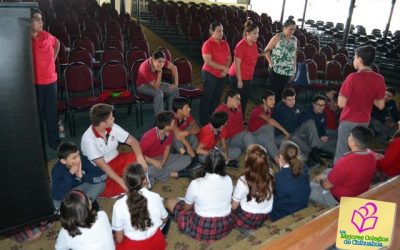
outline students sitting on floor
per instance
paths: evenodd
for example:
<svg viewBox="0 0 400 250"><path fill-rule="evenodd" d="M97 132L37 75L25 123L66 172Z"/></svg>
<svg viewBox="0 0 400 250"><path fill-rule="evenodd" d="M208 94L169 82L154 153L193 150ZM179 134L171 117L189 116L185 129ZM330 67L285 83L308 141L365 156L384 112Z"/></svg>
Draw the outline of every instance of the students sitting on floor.
<svg viewBox="0 0 400 250"><path fill-rule="evenodd" d="M324 94L327 98L327 102L325 106L323 111L325 115L326 119L326 130L327 136L333 140L337 141L338 133L338 127L339 123L340 111L338 107L338 94L336 90L331 90Z"/></svg>
<svg viewBox="0 0 400 250"><path fill-rule="evenodd" d="M106 185L101 197L113 197L127 191L127 188L121 176L128 165L136 161L143 165L147 170L147 164L143 157L142 151L138 142L136 139L118 125L114 123L113 108L111 105L101 103L93 106L90 111L91 126L86 130L81 139L82 154L84 155L97 166L101 168L107 175ZM124 143L129 145L133 152L119 153L117 149L119 143Z"/></svg>
<svg viewBox="0 0 400 250"><path fill-rule="evenodd" d="M55 164L51 172L51 180L52 184L51 187L54 207L58 209L64 196L73 189L77 189L81 190L94 202L103 190L105 186L105 181L107 177L103 170L99 167L92 164L85 155L81 155L77 146L71 142L64 142L58 147L57 151L59 160Z"/></svg>
<svg viewBox="0 0 400 250"><path fill-rule="evenodd" d="M187 153L191 158L195 158L195 150L197 146L197 140L196 135L200 130L199 126L190 113L191 109L189 105L189 100L186 98L180 97L174 99L172 108L175 114L175 125L173 128L175 137L173 141L174 147L177 152L181 155Z"/></svg>
<svg viewBox="0 0 400 250"><path fill-rule="evenodd" d="M233 219L236 227L243 233L246 234L250 230L255 230L262 225L267 218L269 213L272 209L273 203L273 194L274 178L271 169L268 164L268 158L266 150L261 146L253 143L247 150L245 160L245 174L238 179L232 198Z"/></svg>
<svg viewBox="0 0 400 250"><path fill-rule="evenodd" d="M373 132L371 129L361 126L357 126L352 129L349 137L348 138L348 145L351 151L338 160L334 165L332 169L327 169L321 174L315 177L311 184L311 190L310 200L326 206L334 206L338 204L342 196L351 197L357 196L368 190L376 169L376 163L375 154L367 148L373 137Z"/></svg>
<svg viewBox="0 0 400 250"><path fill-rule="evenodd" d="M115 232L115 236L117 244L117 250L139 249L156 250L166 249L166 242L161 230L167 220L168 214L163 204L163 199L156 193L152 192L147 189L147 181L144 169L139 163L128 166L124 174L124 179L128 190L127 194L115 202L113 207L112 222L112 227Z"/></svg>
<svg viewBox="0 0 400 250"><path fill-rule="evenodd" d="M273 109L275 105L275 93L267 89L262 96L262 103L258 106L254 108L250 116L248 126L248 131L252 132L254 138L257 143L265 147L269 156L276 161L278 150L275 140L275 128L281 131L284 135L287 140L290 136L289 132L274 119L272 117Z"/></svg>
<svg viewBox="0 0 400 250"><path fill-rule="evenodd" d="M58 235L55 245L56 250L74 249L75 250L85 250L89 249L98 250L114 250L115 246L113 238L111 226L106 213L103 211L97 211L91 207L92 205L85 193L79 190L73 190L64 197L60 207L60 221L62 227Z"/></svg>
<svg viewBox="0 0 400 250"><path fill-rule="evenodd" d="M200 131L197 135L198 139L198 145L196 149L198 156L200 162L204 162L205 157L207 156L210 150L214 149L214 148L220 140L225 157L227 160L228 151L225 139L226 137L226 128L225 128L227 121L228 117L227 113L223 112L216 112L211 115L210 123L206 124Z"/></svg>
<svg viewBox="0 0 400 250"><path fill-rule="evenodd" d="M291 88L285 88L282 93L282 102L277 104L272 115L272 117L287 130L290 134L290 139L294 141L299 146L302 153L310 160L307 165L311 166L315 166L315 163L323 163L320 158L319 154L322 152L324 153L321 149L321 141L317 131L316 126L313 120L308 120L302 123L300 119L300 110L296 104L296 92ZM283 138L281 131L275 130L275 134L278 135L276 139L279 145Z"/></svg>
<svg viewBox="0 0 400 250"><path fill-rule="evenodd" d="M280 170L275 176L275 183L273 207L270 217L273 221L277 220L300 210L307 207L310 193L310 188L308 171L299 157L300 149L293 141L284 141L280 148L278 159Z"/></svg>
<svg viewBox="0 0 400 250"><path fill-rule="evenodd" d="M242 114L242 110L240 106L240 102L241 98L238 92L234 90L229 90L226 94L225 100L225 104L220 104L214 112L218 112L222 111L228 113L228 120L225 128L227 133L226 136L226 141L228 148L228 159L237 159L247 148L249 146L254 143L254 139L251 133L244 128L244 122Z"/></svg>
<svg viewBox="0 0 400 250"><path fill-rule="evenodd" d="M231 215L231 197L233 189L232 179L225 172L226 165L224 155L218 150L211 150L207 156L204 164L206 173L204 177L199 178L192 181L187 189L184 200L179 200L178 198L168 199L166 203L167 209L174 214L179 230L197 240L212 242L226 236L231 230L233 226L233 221Z"/></svg>
<svg viewBox="0 0 400 250"><path fill-rule="evenodd" d="M148 173L151 185L154 185L155 180L159 180L164 182L168 180L169 177L188 177L186 171L178 172L183 170L190 164L191 160L188 155L171 154L170 151L174 135L172 128L174 125L174 113L167 111L169 112L161 112L156 115L155 120L155 126L143 134L140 140L140 145L142 149L145 159L149 166Z"/></svg>

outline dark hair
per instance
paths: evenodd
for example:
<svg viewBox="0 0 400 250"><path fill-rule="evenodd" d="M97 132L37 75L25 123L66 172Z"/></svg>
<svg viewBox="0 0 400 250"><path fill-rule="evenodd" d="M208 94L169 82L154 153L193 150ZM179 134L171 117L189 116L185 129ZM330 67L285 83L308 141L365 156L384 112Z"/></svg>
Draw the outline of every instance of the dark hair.
<svg viewBox="0 0 400 250"><path fill-rule="evenodd" d="M57 149L57 154L59 159L66 159L70 154L75 153L79 151L79 149L74 143L70 142L62 142Z"/></svg>
<svg viewBox="0 0 400 250"><path fill-rule="evenodd" d="M287 142L283 142L280 149L280 153L284 159L289 165L291 169L293 176L297 177L303 173L303 163L300 159L299 157L299 153L300 151L298 145L291 141L285 141Z"/></svg>
<svg viewBox="0 0 400 250"><path fill-rule="evenodd" d="M228 118L228 114L226 112L222 111L218 112L216 112L211 115L210 122L212 126L216 129L218 129L223 125L225 124Z"/></svg>
<svg viewBox="0 0 400 250"><path fill-rule="evenodd" d="M374 137L374 132L369 128L368 128L361 126L356 126L351 130L351 134L358 148L362 150L367 149L369 145L372 141Z"/></svg>
<svg viewBox="0 0 400 250"><path fill-rule="evenodd" d="M285 21L283 25L284 27L288 27L293 25L296 26L296 22L292 19L289 19Z"/></svg>
<svg viewBox="0 0 400 250"><path fill-rule="evenodd" d="M183 108L185 105L189 105L189 100L186 98L182 97L178 97L174 99L172 106L172 110L176 113L178 110L183 109Z"/></svg>
<svg viewBox="0 0 400 250"><path fill-rule="evenodd" d="M172 112L168 111L163 111L165 112L160 112L156 115L155 120L155 126L159 129L163 129L167 126L170 125L174 117L174 115Z"/></svg>
<svg viewBox="0 0 400 250"><path fill-rule="evenodd" d="M212 32L216 31L215 30L218 26L222 26L222 24L220 22L216 21L214 22L212 22L209 27L209 31Z"/></svg>
<svg viewBox="0 0 400 250"><path fill-rule="evenodd" d="M296 93L294 89L292 88L285 88L282 92L282 98L285 99L288 97L292 97L296 95Z"/></svg>
<svg viewBox="0 0 400 250"><path fill-rule="evenodd" d="M72 190L65 196L61 204L60 209L60 218L61 226L66 230L67 230L70 236L74 237L81 234L79 227L84 228L91 228L96 219L97 213L95 209L90 210L90 202L84 192L80 190Z"/></svg>
<svg viewBox="0 0 400 250"><path fill-rule="evenodd" d="M393 88L389 87L385 90L389 92L394 96L396 95L396 90Z"/></svg>
<svg viewBox="0 0 400 250"><path fill-rule="evenodd" d="M228 90L226 93L224 102L227 103L228 98L231 97L231 98L240 93L236 90Z"/></svg>
<svg viewBox="0 0 400 250"><path fill-rule="evenodd" d="M375 49L373 46L369 45L366 45L356 48L355 53L357 57L361 58L362 62L362 64L366 66L370 66L374 61L375 57Z"/></svg>
<svg viewBox="0 0 400 250"><path fill-rule="evenodd" d="M257 24L253 23L249 18L245 23L244 26L243 36L247 35L245 34L248 33L249 33L253 31L258 28Z"/></svg>
<svg viewBox="0 0 400 250"><path fill-rule="evenodd" d="M268 164L268 158L266 150L261 146L257 144L251 144L247 149L245 161L245 177L249 192L247 196L247 201L251 201L254 197L257 203L263 202L266 198L267 200L272 199L274 178L271 172L271 170Z"/></svg>
<svg viewBox="0 0 400 250"><path fill-rule="evenodd" d="M156 50L152 53L152 58L155 60L157 60L161 58L166 59L166 55L165 54L162 50L162 48L160 48Z"/></svg>
<svg viewBox="0 0 400 250"><path fill-rule="evenodd" d="M264 100L271 96L275 96L275 93L274 92L270 90L266 90L263 94L262 96L262 100Z"/></svg>
<svg viewBox="0 0 400 250"><path fill-rule="evenodd" d="M103 103L99 103L92 106L90 110L90 118L92 125L97 126L102 122L106 121L110 116L113 111L113 106L108 104Z"/></svg>
<svg viewBox="0 0 400 250"><path fill-rule="evenodd" d="M31 20L33 18L36 13L37 15L37 13L42 15L42 13L40 9L36 8L30 8L30 14Z"/></svg>
<svg viewBox="0 0 400 250"><path fill-rule="evenodd" d="M124 179L125 183L128 188L127 197L127 203L131 219L132 227L141 231L145 231L147 228L152 226L152 222L150 216L147 206L147 199L138 192L143 187L143 183L146 178L144 168L139 164L130 164L126 169L124 175Z"/></svg>
<svg viewBox="0 0 400 250"><path fill-rule="evenodd" d="M325 102L326 104L327 100L327 97L322 95L318 95L314 97L313 98L313 103L315 103L319 101L320 100L326 101Z"/></svg>
<svg viewBox="0 0 400 250"><path fill-rule="evenodd" d="M339 93L335 93L333 97L333 99L336 103L338 100Z"/></svg>
<svg viewBox="0 0 400 250"><path fill-rule="evenodd" d="M221 176L226 176L225 168L226 166L225 159L222 152L218 149L214 149L210 151L209 152L206 157L204 163L204 168L206 173L213 173L217 174Z"/></svg>

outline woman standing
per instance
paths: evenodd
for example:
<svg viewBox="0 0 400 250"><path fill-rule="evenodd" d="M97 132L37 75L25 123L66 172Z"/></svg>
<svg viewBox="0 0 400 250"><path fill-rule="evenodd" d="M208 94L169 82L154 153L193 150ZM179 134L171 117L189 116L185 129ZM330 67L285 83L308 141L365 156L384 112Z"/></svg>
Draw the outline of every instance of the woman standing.
<svg viewBox="0 0 400 250"><path fill-rule="evenodd" d="M234 62L231 66L229 70L229 81L232 89L238 90L241 98L241 104L243 119L245 116L245 112L248 99L250 93L250 89L251 81L253 77L253 73L257 62L258 52L256 43L259 35L259 29L257 25L248 20L244 26L243 39L236 45L235 49Z"/></svg>
<svg viewBox="0 0 400 250"><path fill-rule="evenodd" d="M202 45L202 55L204 62L202 70L202 79L204 84L203 89L203 95L200 102L200 107L199 111L200 115L200 122L202 126L208 123L212 114L220 101L230 64L232 60L228 43L223 38L223 28L222 24L218 22L215 22L210 25L210 29L211 37Z"/></svg>
<svg viewBox="0 0 400 250"><path fill-rule="evenodd" d="M275 92L276 96L276 100L281 101L281 93L290 79L294 76L296 68L296 60L297 42L297 38L293 35L296 29L296 22L290 19L284 22L283 28L283 32L275 35L270 41L267 46L265 50L265 55L267 60L269 64L269 68L271 73L270 76L271 90Z"/></svg>

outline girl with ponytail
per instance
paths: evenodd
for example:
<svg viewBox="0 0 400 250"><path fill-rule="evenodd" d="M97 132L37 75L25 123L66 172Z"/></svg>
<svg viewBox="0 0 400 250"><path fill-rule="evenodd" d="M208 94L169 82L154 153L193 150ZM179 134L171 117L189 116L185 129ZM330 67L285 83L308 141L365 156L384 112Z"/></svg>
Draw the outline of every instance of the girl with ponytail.
<svg viewBox="0 0 400 250"><path fill-rule="evenodd" d="M293 141L287 141L282 143L278 157L278 162L280 170L275 177L275 187L273 209L269 216L273 220L277 220L307 207L309 196L311 191L310 186L310 182L308 173L304 167L303 163L299 157L299 148Z"/></svg>
<svg viewBox="0 0 400 250"><path fill-rule="evenodd" d="M133 164L128 166L124 174L124 180L128 190L127 195L116 201L113 208L112 223L112 227L115 232L117 244L117 250L128 249L142 249L157 250L166 248L166 242L163 235L160 230L167 220L168 213L164 207L162 198L157 194L147 189L147 181L143 167L139 164Z"/></svg>
<svg viewBox="0 0 400 250"><path fill-rule="evenodd" d="M273 194L274 178L271 169L268 164L268 159L266 149L257 144L253 144L248 147L245 159L245 174L239 178L234 192L232 198L233 220L234 218L235 225L241 232L246 233L247 230L255 230L264 223L267 218L269 213L272 209L273 203Z"/></svg>

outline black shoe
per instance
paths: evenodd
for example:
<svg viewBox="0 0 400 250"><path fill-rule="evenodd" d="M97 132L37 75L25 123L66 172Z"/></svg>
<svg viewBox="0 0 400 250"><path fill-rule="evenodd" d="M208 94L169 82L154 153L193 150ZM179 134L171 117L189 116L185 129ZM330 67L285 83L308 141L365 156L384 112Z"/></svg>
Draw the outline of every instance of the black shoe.
<svg viewBox="0 0 400 250"><path fill-rule="evenodd" d="M319 154L317 150L315 149L313 149L308 155L308 160L310 160L317 163L322 164L324 163L321 159Z"/></svg>
<svg viewBox="0 0 400 250"><path fill-rule="evenodd" d="M186 169L179 171L178 174L178 178L190 178L188 179L192 178L192 174L191 171L190 171Z"/></svg>
<svg viewBox="0 0 400 250"><path fill-rule="evenodd" d="M228 164L227 162L227 167L234 168L238 169L239 168L239 164L238 160L232 159L234 160L229 160Z"/></svg>
<svg viewBox="0 0 400 250"><path fill-rule="evenodd" d="M186 169L191 171L195 171L202 167L202 165L199 161L197 157L197 156L193 158L191 163Z"/></svg>
<svg viewBox="0 0 400 250"><path fill-rule="evenodd" d="M332 159L334 158L334 154L331 152L321 149L316 149L314 150L318 153L319 157L320 157L328 159Z"/></svg>

